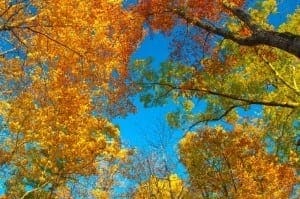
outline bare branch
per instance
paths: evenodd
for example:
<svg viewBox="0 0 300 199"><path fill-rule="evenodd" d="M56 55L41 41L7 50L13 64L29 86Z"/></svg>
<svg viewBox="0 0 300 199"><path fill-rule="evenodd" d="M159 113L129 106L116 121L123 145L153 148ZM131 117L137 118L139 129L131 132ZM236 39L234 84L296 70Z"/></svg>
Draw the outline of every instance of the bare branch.
<svg viewBox="0 0 300 199"><path fill-rule="evenodd" d="M10 49L0 53L0 56L3 56L7 54L16 50L18 49L14 48L11 48L13 49Z"/></svg>

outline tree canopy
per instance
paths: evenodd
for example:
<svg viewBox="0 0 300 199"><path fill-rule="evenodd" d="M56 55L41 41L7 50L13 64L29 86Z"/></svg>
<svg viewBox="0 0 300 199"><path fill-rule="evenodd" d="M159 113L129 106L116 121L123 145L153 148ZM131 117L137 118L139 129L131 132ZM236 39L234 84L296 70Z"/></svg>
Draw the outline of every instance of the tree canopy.
<svg viewBox="0 0 300 199"><path fill-rule="evenodd" d="M270 15L281 11L276 0L259 0L254 2L239 0L143 0L135 2L116 0L50 0L0 0L0 98L1 130L0 169L10 174L6 178L3 198L78 198L83 197L112 198L116 195L132 198L279 198L298 197L296 188L299 184L300 122L300 17L299 0L294 3L297 7L280 26L274 26L269 19ZM122 144L119 128L113 123L113 119L137 111L133 99L140 96L146 107L166 104L170 102L177 106L176 111L168 113L166 117L171 127L185 130L181 140L177 145L181 163L185 166L187 173L183 178L167 166L167 154L140 158L138 165L135 158L140 152ZM152 66L151 58L133 60L132 55L139 47L144 38L159 32L172 40L170 48L171 57L158 67ZM114 194L119 184L138 182L127 194ZM252 112L250 117L243 116L242 109ZM205 110L198 108L199 103L205 104ZM91 177L96 177L96 183L90 184ZM88 178L87 183L81 183L83 178ZM157 163L165 167L156 167ZM212 125L214 121L220 126Z"/></svg>

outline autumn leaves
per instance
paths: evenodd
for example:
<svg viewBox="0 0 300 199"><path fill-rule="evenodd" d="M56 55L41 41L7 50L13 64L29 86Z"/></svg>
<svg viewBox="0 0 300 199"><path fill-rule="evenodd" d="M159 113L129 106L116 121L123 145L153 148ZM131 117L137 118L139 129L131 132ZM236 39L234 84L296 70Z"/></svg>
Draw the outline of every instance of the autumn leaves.
<svg viewBox="0 0 300 199"><path fill-rule="evenodd" d="M176 175L170 173L163 178L153 175L141 182L131 195L135 198L149 198L153 196L160 198L288 198L296 181L294 171L299 168L298 152L293 143L298 136L299 104L299 60L295 51L284 48L284 46L297 46L299 42L299 8L277 30L268 23L268 16L276 9L276 1L264 0L248 12L243 9L244 1L212 1L204 0L174 1L162 0L140 1L136 5L125 7L121 1L78 0L72 1L39 0L23 1L1 1L0 5L2 51L0 59L0 87L1 95L0 112L3 119L3 131L10 132L1 142L0 163L9 165L14 174L7 182L6 196L10 198L70 198L71 191L66 182L78 180L78 176L99 175L98 186L93 193L96 198L110 198L114 183L101 178L103 166L110 179L120 174L118 164L128 158L130 152L122 148L119 131L109 119L136 110L129 97L139 91L145 104L160 105L171 99L181 106L177 112L168 114L167 119L174 128L188 123L195 132L188 132L179 144L180 157L188 172L189 179L186 183ZM149 30L161 31L172 36L173 60L165 63L158 69L151 68L151 62L138 61L129 68L130 57ZM260 104L260 115L251 120L240 115L238 111ZM221 120L233 128L227 132L221 128L211 128L197 129L201 124ZM207 103L205 111L196 109L199 101ZM173 30L179 24L179 33ZM272 144L274 149L267 152ZM273 35L276 41L270 40ZM107 184L106 188L101 183Z"/></svg>
<svg viewBox="0 0 300 199"><path fill-rule="evenodd" d="M132 109L132 105L128 101L129 92L126 82L128 74L126 66L130 55L134 50L142 35L141 22L131 13L123 10L120 3L103 1L35 1L13 2L1 1L2 20L6 20L8 35L4 37L13 45L21 45L20 51L24 52L24 56L5 57L1 59L2 73L5 89L10 90L9 95L2 95L4 120L8 127L10 134L5 143L6 149L2 152L9 156L10 161L4 163L12 165L17 173L11 178L21 182L17 183L8 183L7 197L18 198L28 195L24 186L30 186L38 189L30 195L36 198L46 197L51 198L55 196L57 188L65 187L67 182L76 175L92 175L97 173L99 159L114 158L124 158L127 152L121 148L118 129L107 120L110 108L115 110L112 115L124 114ZM20 186L18 191L14 191L16 186ZM49 187L46 191L42 185ZM33 14L30 10L37 10ZM136 18L133 24L132 18Z"/></svg>

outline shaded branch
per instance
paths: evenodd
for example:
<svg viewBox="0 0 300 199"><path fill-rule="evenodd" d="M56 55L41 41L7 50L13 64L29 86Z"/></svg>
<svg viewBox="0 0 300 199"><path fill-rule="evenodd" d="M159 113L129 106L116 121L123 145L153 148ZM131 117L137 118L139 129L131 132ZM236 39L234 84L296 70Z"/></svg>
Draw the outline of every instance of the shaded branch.
<svg viewBox="0 0 300 199"><path fill-rule="evenodd" d="M253 31L255 32L256 31L260 28L259 27L257 24L253 23L253 21L249 13L245 12L245 11L238 7L236 7L230 6L224 3L222 4L224 8L228 10L233 14L245 24Z"/></svg>

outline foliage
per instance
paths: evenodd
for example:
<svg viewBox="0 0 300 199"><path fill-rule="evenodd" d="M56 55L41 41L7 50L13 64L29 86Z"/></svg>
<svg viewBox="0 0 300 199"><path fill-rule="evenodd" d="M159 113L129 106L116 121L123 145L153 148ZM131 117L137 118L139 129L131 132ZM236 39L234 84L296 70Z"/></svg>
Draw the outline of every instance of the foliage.
<svg viewBox="0 0 300 199"><path fill-rule="evenodd" d="M179 106L178 111L168 114L167 118L171 125L175 127L186 124L190 128L194 128L203 123L222 120L233 124L247 119L238 115L238 112L243 109L247 110L255 105L260 105L263 110L263 114L253 116L258 126L262 125L266 129L266 136L273 140L277 148L273 153L282 154L279 156L288 156L290 150L295 151L295 140L299 135L299 130L296 124L299 120L299 83L300 79L299 64L299 59L283 51L267 46L258 46L254 47L242 46L228 39L220 41L213 49L212 53L198 58L201 60L193 65L184 64L179 62L171 61L162 64L160 68L154 70L148 61L144 62L140 61L133 63L132 70L138 84L144 88L141 99L147 105L161 105L167 103L170 98ZM284 31L295 32L299 10L289 17L288 21L279 27L279 31ZM270 3L265 3L257 9L252 9L251 14L268 13L272 11ZM237 23L234 18L226 24L229 30L235 29L240 30L243 28L241 23ZM266 18L264 14L255 16L258 23L267 28L272 28L272 26L267 24ZM205 111L199 109L194 105L205 102Z"/></svg>
<svg viewBox="0 0 300 199"><path fill-rule="evenodd" d="M165 179L161 179L155 176L151 176L149 180L140 185L135 193L133 197L135 199L143 199L154 198L169 199L167 198L176 199L183 198L185 194L186 190L182 181L176 174L170 174L172 175L166 177Z"/></svg>
<svg viewBox="0 0 300 199"><path fill-rule="evenodd" d="M141 26L141 20L133 13L122 8L121 2L95 1L6 1L2 0L0 5L1 15L1 39L7 42L4 46L10 49L1 56L1 112L10 134L5 141L4 158L1 162L11 165L14 171L14 175L7 183L7 194L10 198L33 197L37 198L52 197L59 192L66 189L65 184L79 175L88 175L97 174L99 159L114 158L122 158L126 152L121 147L119 136L119 130L108 120L111 116L124 115L129 111L135 111L128 98L131 94L129 90L127 66L129 57L136 47L143 33ZM135 23L131 23L132 18L136 19ZM29 185L31 190L25 191ZM111 15L112 10L115 15Z"/></svg>
<svg viewBox="0 0 300 199"><path fill-rule="evenodd" d="M268 154L265 150L265 146L261 140L263 133L258 129L248 126L237 126L232 132L225 132L222 128L210 129L209 128L201 130L195 133L191 132L187 133L184 138L180 141L180 155L190 175L191 189L202 198L288 198L291 194L292 186L296 181L294 168L287 164L278 163L276 156Z"/></svg>
<svg viewBox="0 0 300 199"><path fill-rule="evenodd" d="M286 198L291 192L292 186L296 183L294 169L299 171L299 117L300 113L299 66L300 49L299 24L299 7L278 29L268 22L268 17L278 9L275 0L265 0L248 9L245 0L178 0L142 0L131 6L120 0L72 0L0 0L0 99L1 129L5 137L1 137L0 164L9 167L10 178L6 182L6 198L76 198L71 183L79 183L82 178L98 177L92 191L84 193L80 197L112 198L114 189L121 175L138 178L138 187L133 194L133 198L148 198L152 195L159 198L194 198L193 191L205 198L221 197L252 198ZM146 106L163 105L171 100L180 107L176 111L167 115L167 119L173 127L180 128L185 121L191 129L202 123L222 120L236 127L232 132L225 132L220 128L199 130L197 134L188 133L180 143L181 158L189 173L191 187L187 186L168 166L167 159L156 154L137 162L130 162L130 152L122 147L119 129L111 123L112 118L134 112L135 108L129 98L139 91ZM127 67L131 57L146 33L161 31L172 37L172 55L170 60L157 69L150 68L151 60L136 60L130 71ZM259 104L261 114L251 121L239 115L239 110L250 108ZM246 126L240 127L240 123L249 123L257 127ZM199 102L205 104L205 110L198 107ZM132 172L140 164L140 169Z"/></svg>

